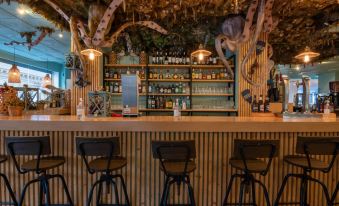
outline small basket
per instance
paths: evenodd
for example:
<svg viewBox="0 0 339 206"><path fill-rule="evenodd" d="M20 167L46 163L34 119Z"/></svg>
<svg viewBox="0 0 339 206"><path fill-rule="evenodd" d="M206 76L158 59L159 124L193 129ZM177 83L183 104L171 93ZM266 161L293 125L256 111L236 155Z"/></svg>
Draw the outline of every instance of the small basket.
<svg viewBox="0 0 339 206"><path fill-rule="evenodd" d="M21 106L8 106L8 110L9 116L22 116L23 112L23 107Z"/></svg>

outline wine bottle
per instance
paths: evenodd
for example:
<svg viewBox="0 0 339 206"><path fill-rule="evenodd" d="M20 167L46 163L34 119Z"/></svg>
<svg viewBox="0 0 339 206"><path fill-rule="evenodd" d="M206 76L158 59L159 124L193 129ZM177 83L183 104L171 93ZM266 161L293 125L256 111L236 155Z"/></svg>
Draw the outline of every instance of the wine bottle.
<svg viewBox="0 0 339 206"><path fill-rule="evenodd" d="M260 95L259 98L258 106L259 110L259 112L264 112L265 110L265 108L263 100L263 95Z"/></svg>

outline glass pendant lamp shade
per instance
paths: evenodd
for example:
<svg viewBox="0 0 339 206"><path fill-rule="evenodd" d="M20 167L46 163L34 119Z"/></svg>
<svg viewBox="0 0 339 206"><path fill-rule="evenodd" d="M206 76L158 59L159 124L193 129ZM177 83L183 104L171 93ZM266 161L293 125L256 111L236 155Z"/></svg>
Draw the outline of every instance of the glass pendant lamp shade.
<svg viewBox="0 0 339 206"><path fill-rule="evenodd" d="M8 73L8 83L21 83L20 71L17 66L16 64L13 64Z"/></svg>
<svg viewBox="0 0 339 206"><path fill-rule="evenodd" d="M203 45L201 44L199 46L199 49L190 54L192 55L191 56L198 58L200 61L204 59L206 57L210 56L212 53L209 51L204 49Z"/></svg>
<svg viewBox="0 0 339 206"><path fill-rule="evenodd" d="M316 52L311 51L309 47L306 47L304 51L298 55L294 57L297 59L305 62L306 63L310 62L311 59L319 56L321 54Z"/></svg>
<svg viewBox="0 0 339 206"><path fill-rule="evenodd" d="M46 75L43 79L43 87L46 87L52 84L52 83L51 79L50 74L46 74Z"/></svg>
<svg viewBox="0 0 339 206"><path fill-rule="evenodd" d="M99 51L95 49L91 48L92 49L86 49L81 51L81 54L87 56L89 56L87 57L91 60L94 60L96 56L97 57L102 56L102 52Z"/></svg>

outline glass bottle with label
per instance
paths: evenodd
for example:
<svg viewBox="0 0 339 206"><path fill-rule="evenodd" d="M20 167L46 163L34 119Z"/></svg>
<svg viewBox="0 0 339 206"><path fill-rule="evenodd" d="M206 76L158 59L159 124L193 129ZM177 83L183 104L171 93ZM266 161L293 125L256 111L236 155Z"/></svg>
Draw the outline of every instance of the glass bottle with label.
<svg viewBox="0 0 339 206"><path fill-rule="evenodd" d="M264 112L265 110L265 108L263 100L263 95L260 95L259 98L258 104L259 112Z"/></svg>
<svg viewBox="0 0 339 206"><path fill-rule="evenodd" d="M252 112L258 112L259 111L257 99L255 94L254 97L254 98L252 102L251 109L252 107Z"/></svg>

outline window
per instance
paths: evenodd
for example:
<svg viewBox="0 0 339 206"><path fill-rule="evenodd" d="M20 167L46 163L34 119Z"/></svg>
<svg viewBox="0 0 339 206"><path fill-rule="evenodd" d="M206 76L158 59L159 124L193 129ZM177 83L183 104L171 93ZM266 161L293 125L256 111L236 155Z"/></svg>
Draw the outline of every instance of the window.
<svg viewBox="0 0 339 206"><path fill-rule="evenodd" d="M48 74L52 77L52 81L54 86L58 87L58 78L55 78L58 76L57 72L44 72L24 67L18 66L19 69L21 74L21 83L19 84L8 84L15 87L21 87L25 84L26 84L31 88L42 88L42 82L44 77ZM8 72L12 65L10 64L0 62L0 84L2 85L3 83L8 81Z"/></svg>

